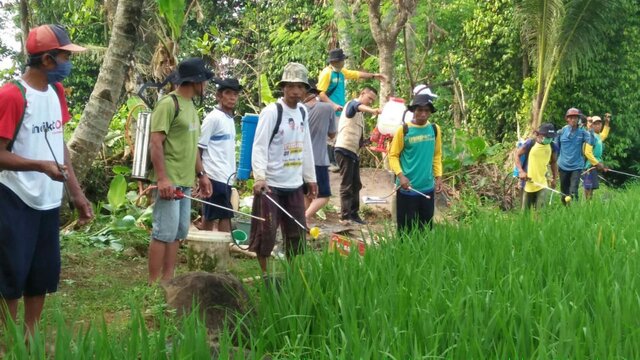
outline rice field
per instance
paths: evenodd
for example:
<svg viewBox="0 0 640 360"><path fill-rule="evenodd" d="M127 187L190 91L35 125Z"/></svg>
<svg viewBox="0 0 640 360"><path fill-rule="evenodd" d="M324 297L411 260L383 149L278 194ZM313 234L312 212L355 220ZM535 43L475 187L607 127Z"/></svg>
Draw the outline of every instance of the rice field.
<svg viewBox="0 0 640 360"><path fill-rule="evenodd" d="M256 294L256 309L250 317L241 315L243 331L228 328L219 339L219 359L233 358L314 359L414 359L437 358L469 359L558 358L640 358L640 258L640 229L637 224L640 196L640 188L635 187L588 203L575 203L569 208L549 208L537 213L484 215L468 223L437 226L435 232L417 233L399 239L390 231L383 235L389 240L380 246L368 248L364 256L311 253L299 258L287 268L281 279L267 287L261 285ZM55 351L65 356L58 358L189 359L210 358L204 325L194 315L176 322L160 320L153 329L147 329L140 315L133 315L129 336L113 339L105 326L97 326L70 334L61 319L56 326ZM30 352L17 345L7 351L7 358L26 359ZM35 359L53 355L46 351L46 341L36 336Z"/></svg>

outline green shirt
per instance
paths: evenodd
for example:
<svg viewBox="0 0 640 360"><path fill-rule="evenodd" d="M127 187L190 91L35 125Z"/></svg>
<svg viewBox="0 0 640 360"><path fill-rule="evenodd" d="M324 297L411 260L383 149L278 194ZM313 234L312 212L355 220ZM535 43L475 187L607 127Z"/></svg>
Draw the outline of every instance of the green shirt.
<svg viewBox="0 0 640 360"><path fill-rule="evenodd" d="M432 124L428 123L421 126L409 123L407 132L404 136L404 146L400 155L400 163L403 175L410 179L413 188L422 192L428 192L434 189L435 185L433 162L436 148L436 137ZM399 186L399 179L395 182ZM417 193L411 192L412 195Z"/></svg>
<svg viewBox="0 0 640 360"><path fill-rule="evenodd" d="M179 114L175 118L175 104L171 96L165 96L159 100L151 115L151 132L162 132L166 134L166 138L163 144L163 149L166 175L174 186L192 187L195 181L195 169L197 149L197 144L200 134L200 123L197 111L192 101L176 94L179 105ZM150 180L156 183L157 177L153 169L150 174Z"/></svg>

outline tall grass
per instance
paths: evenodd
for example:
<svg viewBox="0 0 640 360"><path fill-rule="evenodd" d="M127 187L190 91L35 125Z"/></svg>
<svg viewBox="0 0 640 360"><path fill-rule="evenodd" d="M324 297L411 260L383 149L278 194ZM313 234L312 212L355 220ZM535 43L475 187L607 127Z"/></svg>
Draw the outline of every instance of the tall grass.
<svg viewBox="0 0 640 360"><path fill-rule="evenodd" d="M569 208L551 208L535 213L485 215L469 223L437 226L434 232L415 233L399 240L390 232L382 236L391 240L378 247L368 248L364 257L311 253L300 257L286 267L281 281L258 288L256 308L252 315L240 315L239 328L226 328L220 336L220 347L214 351L209 347L204 323L194 314L178 320L160 316L150 328L139 311L133 311L127 334L114 336L105 324L71 330L60 315L43 325L45 331L37 331L28 348L16 326L10 326L0 340L6 347L6 359L49 358L72 359L194 359L217 358L334 359L397 359L444 358L468 359L501 358L640 358L640 258L640 227L636 226L640 188L634 188L605 200L574 204Z"/></svg>
<svg viewBox="0 0 640 360"><path fill-rule="evenodd" d="M495 215L479 218L469 224L439 226L434 233L416 233L402 241L393 241L368 250L363 258L356 256L345 258L332 254L310 254L299 259L289 267L280 285L262 289L256 319L248 324L250 335L244 340L257 358L267 354L276 358L348 359L412 359L432 357L459 358L638 358L640 354L640 316L639 249L640 229L637 225L640 191L636 188L605 201L575 204L571 207L517 215Z"/></svg>

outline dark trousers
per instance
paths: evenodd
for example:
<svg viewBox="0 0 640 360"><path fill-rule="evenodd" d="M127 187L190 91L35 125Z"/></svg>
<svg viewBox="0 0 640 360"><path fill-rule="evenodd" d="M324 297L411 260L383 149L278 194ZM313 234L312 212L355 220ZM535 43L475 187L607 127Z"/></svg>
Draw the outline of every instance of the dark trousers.
<svg viewBox="0 0 640 360"><path fill-rule="evenodd" d="M403 194L400 190L396 194L397 198L396 210L398 226L398 232L403 233L409 233L415 229L419 230L428 227L432 230L432 221L435 209L435 192L433 191L425 194L430 196L430 200L422 196L415 196Z"/></svg>
<svg viewBox="0 0 640 360"><path fill-rule="evenodd" d="M562 194L571 195L574 201L578 201L578 191L580 180L581 170L567 171L559 168L559 175L561 190ZM566 205L565 200L563 195L562 199L562 203Z"/></svg>
<svg viewBox="0 0 640 360"><path fill-rule="evenodd" d="M546 199L546 191L547 190L543 189L536 192L529 192L523 191L523 209L526 210L533 208L538 209L543 207Z"/></svg>
<svg viewBox="0 0 640 360"><path fill-rule="evenodd" d="M335 158L340 169L341 181L340 187L341 209L341 219L351 219L359 216L358 215L360 201L360 191L362 187L359 171L359 160L344 155L339 152L335 152Z"/></svg>
<svg viewBox="0 0 640 360"><path fill-rule="evenodd" d="M336 163L336 161L334 151L335 150L334 146L328 144L327 147L328 154L330 163L331 164L335 165Z"/></svg>

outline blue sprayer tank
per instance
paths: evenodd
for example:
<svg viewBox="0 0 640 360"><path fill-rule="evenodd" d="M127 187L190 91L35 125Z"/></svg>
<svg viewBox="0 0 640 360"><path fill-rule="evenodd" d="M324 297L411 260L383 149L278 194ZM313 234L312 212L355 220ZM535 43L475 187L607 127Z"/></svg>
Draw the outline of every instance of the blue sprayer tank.
<svg viewBox="0 0 640 360"><path fill-rule="evenodd" d="M259 117L257 114L245 114L241 120L241 140L239 162L237 173L237 180L246 180L249 178L251 171L252 148L257 125Z"/></svg>

